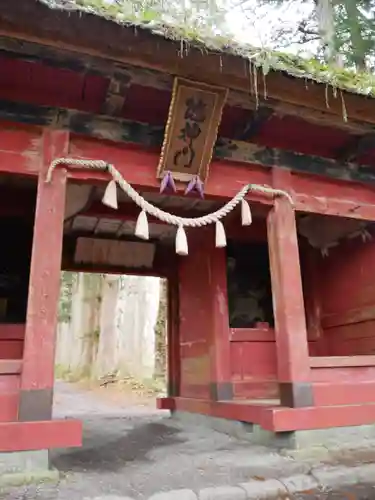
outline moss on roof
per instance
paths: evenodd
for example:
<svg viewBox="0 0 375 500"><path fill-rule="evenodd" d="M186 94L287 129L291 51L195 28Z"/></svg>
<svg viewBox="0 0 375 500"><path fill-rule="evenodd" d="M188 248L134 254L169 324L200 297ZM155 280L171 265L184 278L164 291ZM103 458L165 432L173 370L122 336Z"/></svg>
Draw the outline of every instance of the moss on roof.
<svg viewBox="0 0 375 500"><path fill-rule="evenodd" d="M181 42L183 46L182 54L187 53L190 46L214 52L237 55L251 62L254 70L250 78L257 78L260 69L261 73L266 76L270 70L284 72L291 76L325 84L332 87L335 96L338 89L371 97L375 97L375 75L367 72L358 72L325 65L316 59L306 59L291 54L269 50L256 48L250 45L236 42L233 36L217 34L217 30L206 23L191 23L181 22L181 19L173 19L173 14L167 13L162 14L155 10L149 9L136 11L132 9L126 11L123 4L118 4L115 0L110 3L105 0L38 0L52 8L68 11L77 11L96 15L121 25L144 29L162 37ZM345 104L342 98L344 120L346 116ZM327 106L329 106L328 97L328 92L326 92Z"/></svg>

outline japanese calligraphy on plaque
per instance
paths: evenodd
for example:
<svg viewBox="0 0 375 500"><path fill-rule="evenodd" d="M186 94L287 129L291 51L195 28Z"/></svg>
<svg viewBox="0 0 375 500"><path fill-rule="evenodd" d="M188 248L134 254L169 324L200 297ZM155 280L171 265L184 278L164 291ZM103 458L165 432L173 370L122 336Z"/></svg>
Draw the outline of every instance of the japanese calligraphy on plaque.
<svg viewBox="0 0 375 500"><path fill-rule="evenodd" d="M167 170L172 173L174 179L189 182L193 176L197 176L204 182L206 178L211 160L224 105L227 94L227 89L176 78L169 112L169 118L167 123L162 151L158 169L158 176L162 177Z"/></svg>

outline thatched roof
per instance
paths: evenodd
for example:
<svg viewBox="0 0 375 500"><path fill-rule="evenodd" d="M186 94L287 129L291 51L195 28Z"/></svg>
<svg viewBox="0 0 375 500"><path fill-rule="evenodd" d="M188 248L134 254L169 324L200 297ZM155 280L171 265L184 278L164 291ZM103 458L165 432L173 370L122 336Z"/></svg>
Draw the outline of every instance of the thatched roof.
<svg viewBox="0 0 375 500"><path fill-rule="evenodd" d="M137 30L142 29L147 30L158 36L178 41L185 44L185 53L192 46L213 52L230 54L239 56L251 62L265 75L271 70L284 72L291 76L330 85L335 89L339 89L367 96L375 97L375 75L364 72L357 72L327 66L314 59L305 59L289 54L256 48L252 46L234 41L234 37L219 35L207 24L196 26L182 22L169 13L162 14L153 12L149 10L136 12L130 8L128 12L114 0L110 2L105 0L38 0L42 3L53 9L79 12L99 16L117 24L125 26L132 26Z"/></svg>

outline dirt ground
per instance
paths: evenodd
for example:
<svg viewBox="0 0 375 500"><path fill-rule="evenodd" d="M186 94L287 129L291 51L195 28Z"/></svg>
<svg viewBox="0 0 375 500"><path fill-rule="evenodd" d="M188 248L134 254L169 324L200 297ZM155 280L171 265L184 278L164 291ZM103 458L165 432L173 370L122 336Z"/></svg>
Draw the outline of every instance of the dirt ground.
<svg viewBox="0 0 375 500"><path fill-rule="evenodd" d="M167 412L155 410L155 399L149 395L124 389L120 391L111 387L92 390L58 381L55 392L55 417L75 417L84 421L84 443L81 449L56 450L52 452L52 464L64 475L59 484L30 485L0 492L0 499L10 500L109 500L111 494L117 497L128 496L137 500L144 500L154 493L182 488L197 490L208 486L233 485L255 478L274 478L307 472L309 466L281 456L261 446L253 446L248 443L208 429L191 425L180 426L172 422ZM355 488L348 488L335 492L310 492L295 497L295 500L329 500L350 499L375 500L375 488L371 485L362 485Z"/></svg>

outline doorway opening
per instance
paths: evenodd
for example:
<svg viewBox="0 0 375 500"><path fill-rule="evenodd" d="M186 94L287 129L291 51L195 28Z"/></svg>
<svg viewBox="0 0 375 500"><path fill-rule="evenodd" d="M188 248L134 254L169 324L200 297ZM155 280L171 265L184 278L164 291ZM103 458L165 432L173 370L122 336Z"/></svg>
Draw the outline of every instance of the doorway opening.
<svg viewBox="0 0 375 500"><path fill-rule="evenodd" d="M124 405L127 399L129 404L151 404L155 406L155 398L166 392L167 374L167 330L168 326L167 281L156 277L63 271L61 275L61 287L55 361L56 379L75 384L97 392L106 397L124 398Z"/></svg>
<svg viewBox="0 0 375 500"><path fill-rule="evenodd" d="M272 294L268 248L267 242L241 242L232 240L228 241L227 252L227 268L228 300L229 318L230 328L255 328L261 324L268 327L274 328L274 319L272 301Z"/></svg>

